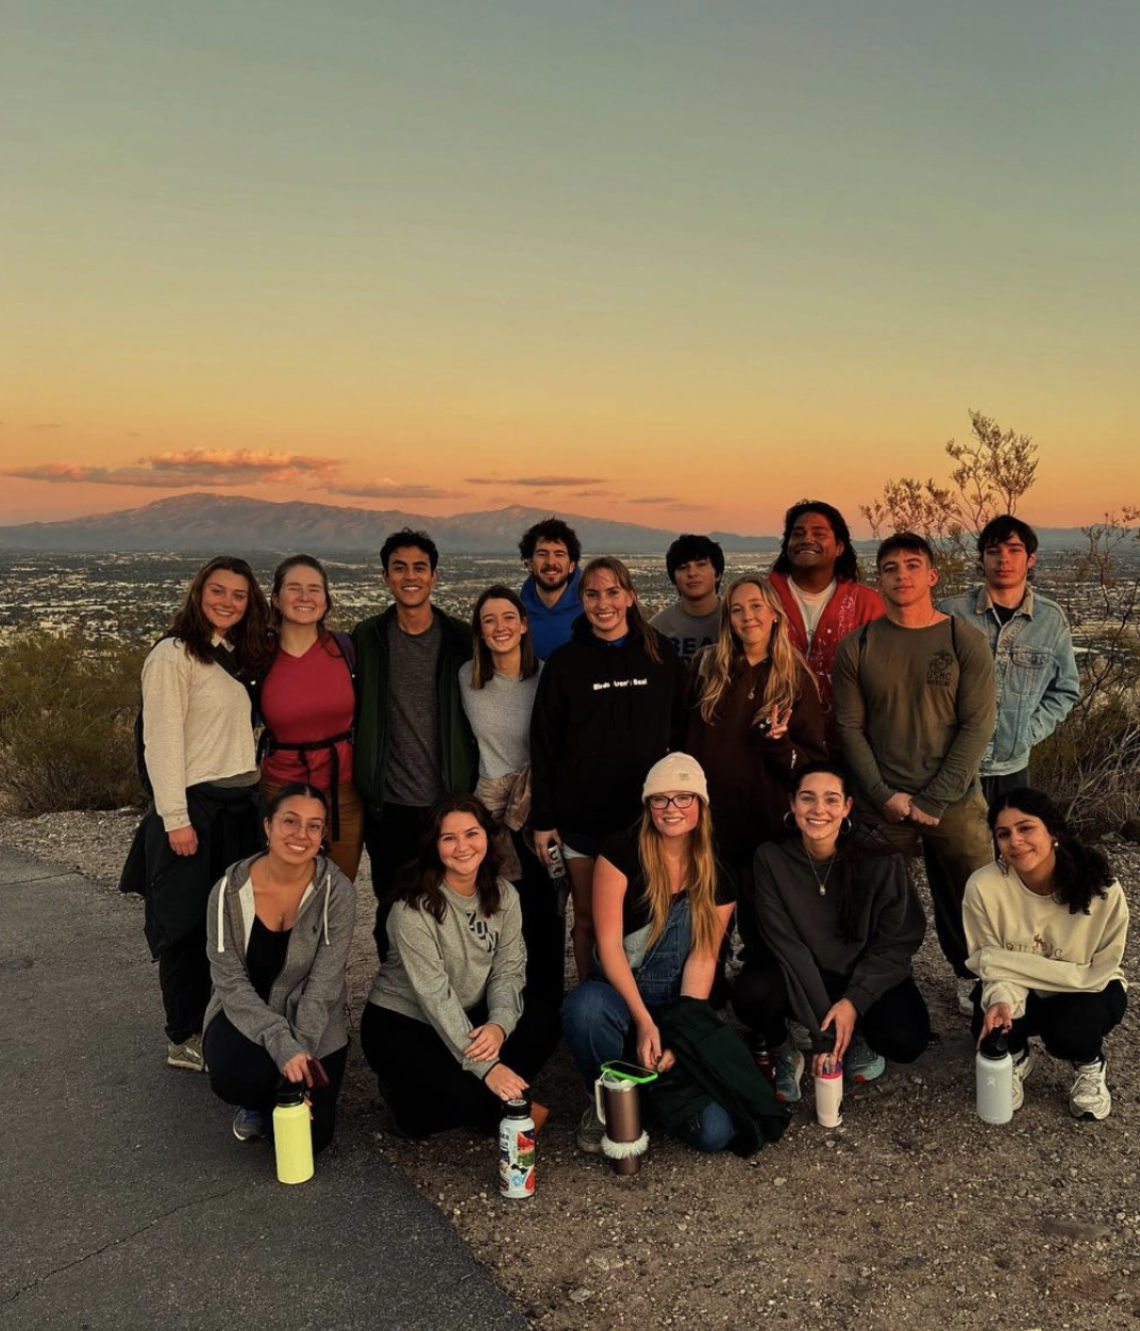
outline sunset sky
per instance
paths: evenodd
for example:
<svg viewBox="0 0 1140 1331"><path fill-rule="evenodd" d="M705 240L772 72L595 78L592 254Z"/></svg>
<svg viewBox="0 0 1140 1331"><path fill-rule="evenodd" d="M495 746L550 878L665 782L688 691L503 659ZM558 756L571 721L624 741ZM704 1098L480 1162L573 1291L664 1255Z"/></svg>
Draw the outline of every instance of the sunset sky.
<svg viewBox="0 0 1140 1331"><path fill-rule="evenodd" d="M248 0L186 4L171 0L5 0L0 42L0 523L128 508L192 489L440 514L524 503L687 530L777 531L786 504L810 493L855 514L892 476L946 476L945 440L968 436L971 406L1036 439L1039 481L1020 511L1040 525L1078 525L1140 496L1135 423L1140 413L1140 7L1135 0L957 0L796 0Z"/></svg>

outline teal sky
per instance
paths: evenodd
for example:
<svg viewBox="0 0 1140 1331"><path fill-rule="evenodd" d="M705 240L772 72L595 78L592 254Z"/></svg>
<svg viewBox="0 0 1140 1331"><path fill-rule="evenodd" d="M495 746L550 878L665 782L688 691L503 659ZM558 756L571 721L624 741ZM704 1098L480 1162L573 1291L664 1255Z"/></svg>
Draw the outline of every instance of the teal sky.
<svg viewBox="0 0 1140 1331"><path fill-rule="evenodd" d="M1086 521L1140 492L1135 462L1140 194L1140 7L1135 3L689 3L163 3L0 0L0 291L1 521L133 506L194 483L281 498L306 497L441 512L527 501L583 512L639 501L641 520L768 531L790 501L816 491L853 513L890 475L946 473L940 445L967 432L969 406L1037 438L1043 466L1025 514L1053 524ZM166 490L152 460L197 450L210 457ZM241 470L241 451L295 458L274 472Z"/></svg>

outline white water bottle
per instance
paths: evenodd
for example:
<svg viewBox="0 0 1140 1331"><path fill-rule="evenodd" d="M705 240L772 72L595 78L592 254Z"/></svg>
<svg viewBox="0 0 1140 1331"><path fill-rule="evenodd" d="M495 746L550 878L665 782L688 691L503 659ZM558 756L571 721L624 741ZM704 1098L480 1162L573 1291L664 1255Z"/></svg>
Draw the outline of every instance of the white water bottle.
<svg viewBox="0 0 1140 1331"><path fill-rule="evenodd" d="M531 1114L529 1098L507 1100L499 1129L499 1159L501 1196L510 1199L528 1198L534 1196L535 1178L535 1124Z"/></svg>
<svg viewBox="0 0 1140 1331"><path fill-rule="evenodd" d="M827 1128L838 1128L842 1123L843 1075L842 1062L832 1055L830 1059L829 1070L816 1074L814 1080L816 1113L819 1124Z"/></svg>
<svg viewBox="0 0 1140 1331"><path fill-rule="evenodd" d="M1013 1063L1005 1035L996 1029L990 1032L981 1043L976 1054L976 1103L978 1116L985 1122L997 1125L1008 1123L1013 1117Z"/></svg>

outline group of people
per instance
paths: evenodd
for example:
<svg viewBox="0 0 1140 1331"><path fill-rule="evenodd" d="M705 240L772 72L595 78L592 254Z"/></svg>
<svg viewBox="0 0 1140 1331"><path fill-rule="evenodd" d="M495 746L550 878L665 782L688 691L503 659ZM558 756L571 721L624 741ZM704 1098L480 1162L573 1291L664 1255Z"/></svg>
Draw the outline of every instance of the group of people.
<svg viewBox="0 0 1140 1331"><path fill-rule="evenodd" d="M1015 1104L1034 1060L1033 1036L1075 1068L1071 1112L1103 1119L1111 1109L1102 1040L1125 1012L1126 897L1101 853L1073 838L1053 802L1027 785L1029 753L1069 713L1080 688L1063 611L1030 586L1037 536L1016 516L996 517L977 537L981 585L938 604L936 557L923 537L903 532L880 543L874 588L862 583L848 527L834 506L810 499L790 508L774 569L723 583L724 552L709 536L681 535L665 556L678 601L649 621L624 563L609 555L584 564L575 532L555 517L535 524L519 544L528 575L519 592L498 584L479 595L468 626L433 604L439 551L425 532L395 531L380 550L390 607L344 634L327 628L333 598L320 560L299 554L279 564L267 602L248 563L224 556L207 562L143 667L139 768L152 798L123 871L123 887L144 895L147 939L158 965L171 1066L207 1072L242 1141L265 1136L280 1080L306 1083L317 1149L331 1141L348 1041L346 975L362 849L371 862L378 969L359 1028L394 1130L415 1137L463 1124L489 1128L564 1039L592 1097L576 1134L584 1151L603 1146L591 1090L603 1064L624 1057L659 1075L650 1107L669 1130L707 1152L778 1136L785 1105L799 1100L806 1058L863 1082L921 1055L930 1040L930 1014L911 971L926 919L904 857L924 854L939 943L978 1039L1001 1027L1015 1056ZM729 1002L752 1043L775 1057L775 1096L718 1011ZM577 985L564 997L565 898L551 880L565 862ZM725 964L736 922L742 949L730 983Z"/></svg>

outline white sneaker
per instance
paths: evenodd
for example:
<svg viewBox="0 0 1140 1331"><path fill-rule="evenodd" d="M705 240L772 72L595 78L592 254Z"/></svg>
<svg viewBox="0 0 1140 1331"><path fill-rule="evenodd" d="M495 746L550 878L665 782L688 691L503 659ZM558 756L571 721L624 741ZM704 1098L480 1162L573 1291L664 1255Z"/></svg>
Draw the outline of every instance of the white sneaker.
<svg viewBox="0 0 1140 1331"><path fill-rule="evenodd" d="M606 1125L597 1118L595 1106L592 1102L590 1106L582 1115L575 1136L576 1144L581 1151L591 1154L602 1154L602 1140L606 1131Z"/></svg>
<svg viewBox="0 0 1140 1331"><path fill-rule="evenodd" d="M1112 1101L1106 1082L1106 1061L1103 1054L1096 1061L1085 1064L1073 1064L1077 1076L1070 1093L1069 1108L1072 1115L1078 1118L1091 1118L1098 1121L1107 1118L1111 1111Z"/></svg>
<svg viewBox="0 0 1140 1331"><path fill-rule="evenodd" d="M978 981L973 978L958 978L956 982L956 993L958 1010L963 1016L972 1017L974 1012L974 1005L972 999L973 990Z"/></svg>
<svg viewBox="0 0 1140 1331"><path fill-rule="evenodd" d="M1033 1045L1029 1042L1019 1058L1014 1058L1013 1063L1012 1098L1012 1108L1015 1112L1022 1107L1024 1100L1024 1091L1023 1084L1028 1078L1033 1068L1036 1056L1036 1052Z"/></svg>

